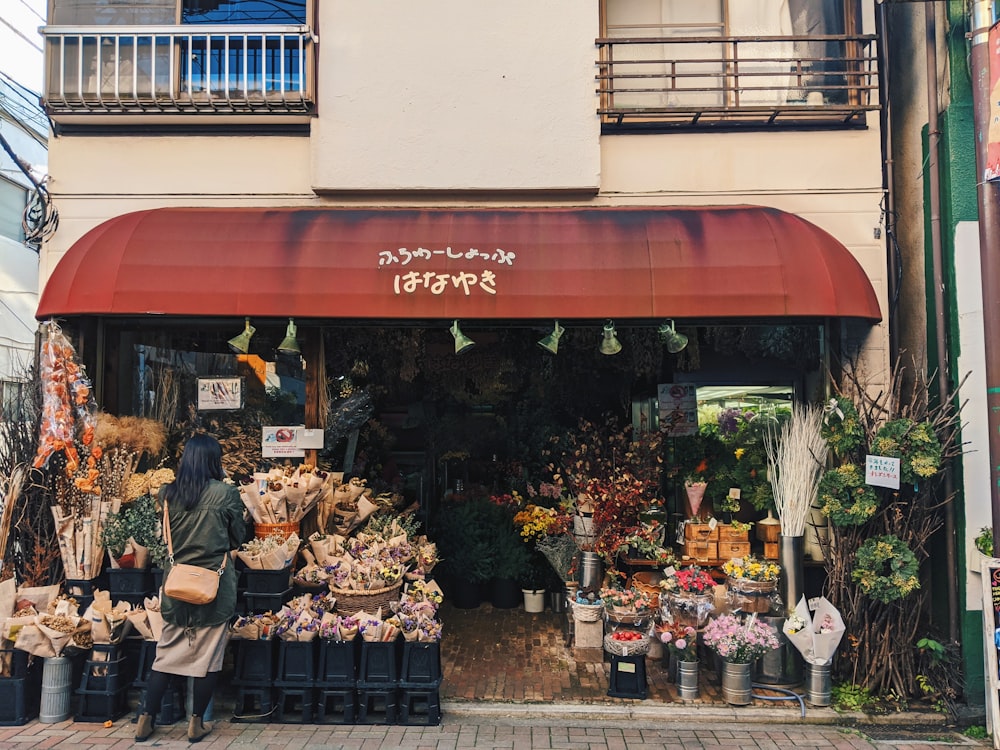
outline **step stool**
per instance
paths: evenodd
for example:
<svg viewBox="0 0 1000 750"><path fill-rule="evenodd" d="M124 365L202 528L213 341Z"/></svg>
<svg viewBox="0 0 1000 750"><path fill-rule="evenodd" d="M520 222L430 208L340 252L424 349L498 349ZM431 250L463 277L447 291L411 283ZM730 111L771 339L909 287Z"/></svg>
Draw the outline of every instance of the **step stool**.
<svg viewBox="0 0 1000 750"><path fill-rule="evenodd" d="M272 689L269 684L263 687L243 685L237 686L233 722L269 722L275 709L272 693Z"/></svg>

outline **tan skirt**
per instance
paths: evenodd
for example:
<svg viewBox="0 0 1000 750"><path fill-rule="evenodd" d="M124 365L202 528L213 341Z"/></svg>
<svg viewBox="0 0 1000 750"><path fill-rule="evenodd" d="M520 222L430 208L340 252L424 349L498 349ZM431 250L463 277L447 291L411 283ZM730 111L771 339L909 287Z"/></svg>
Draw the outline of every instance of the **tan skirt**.
<svg viewBox="0 0 1000 750"><path fill-rule="evenodd" d="M230 638L230 632L227 622L216 626L195 628L188 630L168 623L164 623L161 637L157 645L156 655L152 668L156 671L174 675L193 677L203 677L209 672L221 672L226 647Z"/></svg>

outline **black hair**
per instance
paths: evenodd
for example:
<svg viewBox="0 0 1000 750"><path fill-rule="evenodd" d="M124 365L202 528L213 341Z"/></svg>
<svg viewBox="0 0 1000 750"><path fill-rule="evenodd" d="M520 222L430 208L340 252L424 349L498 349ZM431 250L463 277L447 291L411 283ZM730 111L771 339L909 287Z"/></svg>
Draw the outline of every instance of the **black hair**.
<svg viewBox="0 0 1000 750"><path fill-rule="evenodd" d="M222 453L221 446L215 438L205 434L197 434L188 439L178 466L175 481L164 486L163 495L166 501L175 503L188 510L195 507L203 491L211 480L223 480L224 474L221 459Z"/></svg>

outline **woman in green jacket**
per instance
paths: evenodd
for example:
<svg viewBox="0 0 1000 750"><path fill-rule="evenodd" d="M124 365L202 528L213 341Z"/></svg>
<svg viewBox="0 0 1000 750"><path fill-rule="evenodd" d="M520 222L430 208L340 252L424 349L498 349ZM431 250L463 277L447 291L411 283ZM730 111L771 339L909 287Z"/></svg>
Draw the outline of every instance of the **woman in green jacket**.
<svg viewBox="0 0 1000 750"><path fill-rule="evenodd" d="M226 560L216 599L204 605L189 604L161 595L161 609L164 625L147 685L143 711L138 718L135 735L136 741L145 741L153 733L154 721L172 675L194 677L193 706L188 729L188 741L197 742L211 731L211 725L204 724L202 717L212 697L229 638L229 625L235 614L237 574L230 558ZM159 497L168 512L174 561L216 570L244 540L245 530L244 507L237 488L224 483L220 443L210 436L199 433L187 441L174 481L161 489ZM169 576L169 560L163 574Z"/></svg>

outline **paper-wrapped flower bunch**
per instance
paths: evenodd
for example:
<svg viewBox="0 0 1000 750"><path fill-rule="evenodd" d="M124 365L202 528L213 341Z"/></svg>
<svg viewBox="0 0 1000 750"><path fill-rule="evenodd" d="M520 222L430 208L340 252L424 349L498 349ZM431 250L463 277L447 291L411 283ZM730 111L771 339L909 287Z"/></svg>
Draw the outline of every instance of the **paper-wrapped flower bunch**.
<svg viewBox="0 0 1000 750"><path fill-rule="evenodd" d="M327 577L328 585L335 589L362 592L385 588L399 583L413 561L415 552L405 529L394 521L381 531L364 531L346 539L338 535L314 535L309 539L316 566L322 566Z"/></svg>
<svg viewBox="0 0 1000 750"><path fill-rule="evenodd" d="M274 524L300 521L309 511L321 504L326 504L327 498L332 498L334 474L317 470L309 464L302 464L292 469L275 468L266 473L260 472L254 474L251 481L241 484L241 497L256 524Z"/></svg>

